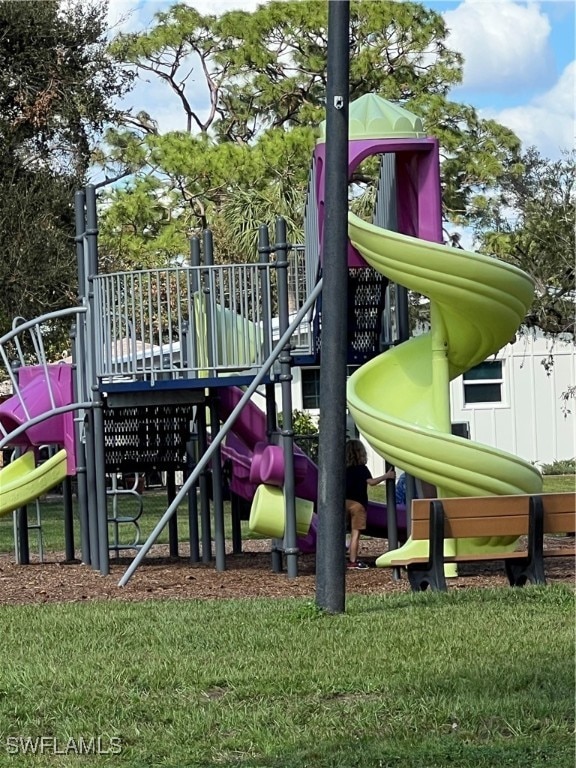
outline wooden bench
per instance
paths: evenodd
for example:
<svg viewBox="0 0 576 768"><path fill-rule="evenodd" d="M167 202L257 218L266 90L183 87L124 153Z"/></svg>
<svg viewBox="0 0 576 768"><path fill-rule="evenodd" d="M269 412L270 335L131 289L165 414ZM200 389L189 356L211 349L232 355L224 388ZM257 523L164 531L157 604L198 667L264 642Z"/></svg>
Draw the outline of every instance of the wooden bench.
<svg viewBox="0 0 576 768"><path fill-rule="evenodd" d="M458 563L503 560L510 586L522 586L527 582L545 585L544 557L575 557L576 547L544 548L544 535L573 534L576 528L576 493L545 493L530 495L423 499L412 501L411 540L429 541L429 557L394 557L387 564L391 567L406 567L413 591L425 590L429 585L434 590L446 590L445 563ZM524 551L496 552L450 556L444 554L444 539L499 537L513 537L527 536L527 547Z"/></svg>

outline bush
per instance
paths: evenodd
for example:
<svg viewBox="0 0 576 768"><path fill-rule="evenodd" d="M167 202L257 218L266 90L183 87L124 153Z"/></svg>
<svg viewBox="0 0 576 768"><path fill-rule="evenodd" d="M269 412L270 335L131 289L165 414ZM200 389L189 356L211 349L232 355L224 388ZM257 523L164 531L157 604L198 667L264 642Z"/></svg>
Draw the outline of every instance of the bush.
<svg viewBox="0 0 576 768"><path fill-rule="evenodd" d="M293 420L294 443L316 463L318 459L318 428L313 418L305 412L295 409L292 414ZM279 425L282 426L282 421L281 414L279 414Z"/></svg>
<svg viewBox="0 0 576 768"><path fill-rule="evenodd" d="M576 459L566 459L564 460L558 460L548 464L542 464L541 471L543 475L559 475L576 474Z"/></svg>

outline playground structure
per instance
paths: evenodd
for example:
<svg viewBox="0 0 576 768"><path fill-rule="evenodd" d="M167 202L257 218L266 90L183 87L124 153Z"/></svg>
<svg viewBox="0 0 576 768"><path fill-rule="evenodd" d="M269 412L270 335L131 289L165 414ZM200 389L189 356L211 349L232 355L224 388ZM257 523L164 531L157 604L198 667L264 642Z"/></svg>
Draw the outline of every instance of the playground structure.
<svg viewBox="0 0 576 768"><path fill-rule="evenodd" d="M106 474L119 471L182 470L187 478L177 494L173 479L168 484L169 507L145 543L134 545L137 553L121 582L126 582L168 524L171 554L178 554L177 507L187 497L190 511L190 560L212 560L212 525L205 470L211 468L216 569L225 569L223 494L225 468L235 511L235 552L241 545L238 537L239 499L251 504L250 527L272 538L273 566L279 570L283 552L293 576L298 553L315 549L317 467L295 446L291 418L291 366L319 363L323 316L321 303L325 143L321 137L313 157L306 214L305 249L289 247L283 222L278 220L272 244L266 227L261 227L257 262L239 265L215 265L210 232L191 240L190 264L132 272L99 274L95 190L90 187L76 195L77 245L80 306L28 322L16 321L13 330L0 339L0 352L14 395L0 406L0 447L13 446L23 455L0 472L0 515L21 508L56 484L76 475L83 562L107 574L109 569L110 531L122 522L108 511L117 491L107 489ZM532 299L532 282L523 272L490 258L442 246L438 143L424 132L420 119L374 95L359 98L350 108L349 177L365 158L382 155L378 197L371 225L350 215L349 276L349 364L360 365L349 381L348 404L360 433L389 463L437 486L443 496L535 493L541 489L541 476L532 466L514 457L450 434L448 382L499 349L520 325ZM394 308L386 304L389 281L426 295L431 301L431 332L408 340L385 336ZM48 364L42 342L44 324L72 319L73 364ZM396 540L407 529L406 510L375 505L369 512L369 532ZM58 448L50 464L36 463L37 448L48 443ZM464 541L463 547L511 547L513 541ZM282 391L282 428L277 424L276 386ZM196 487L200 488L199 526ZM253 400L261 393L263 408Z"/></svg>

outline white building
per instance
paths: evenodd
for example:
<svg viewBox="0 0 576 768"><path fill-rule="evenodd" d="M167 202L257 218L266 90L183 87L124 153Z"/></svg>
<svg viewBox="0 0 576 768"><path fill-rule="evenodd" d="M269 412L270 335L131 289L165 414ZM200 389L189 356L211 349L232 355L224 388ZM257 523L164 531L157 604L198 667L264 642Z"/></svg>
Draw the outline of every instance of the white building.
<svg viewBox="0 0 576 768"><path fill-rule="evenodd" d="M518 336L515 343L506 345L499 353L451 383L451 405L452 421L459 434L466 434L474 441L490 445L518 456L538 466L576 457L575 401L563 398L563 393L576 382L576 344L571 341L552 340L528 333ZM319 416L319 368L293 368L293 407ZM374 474L380 474L383 467L383 460L369 449L369 464ZM545 364L552 354L553 365L547 371Z"/></svg>
<svg viewBox="0 0 576 768"><path fill-rule="evenodd" d="M560 460L576 458L574 401L566 401L562 395L576 380L576 346L573 341L550 340L533 334L518 335L515 343L506 345L497 355L451 383L452 422L467 422L471 439L500 448L539 466ZM547 370L545 365L552 355L553 365Z"/></svg>

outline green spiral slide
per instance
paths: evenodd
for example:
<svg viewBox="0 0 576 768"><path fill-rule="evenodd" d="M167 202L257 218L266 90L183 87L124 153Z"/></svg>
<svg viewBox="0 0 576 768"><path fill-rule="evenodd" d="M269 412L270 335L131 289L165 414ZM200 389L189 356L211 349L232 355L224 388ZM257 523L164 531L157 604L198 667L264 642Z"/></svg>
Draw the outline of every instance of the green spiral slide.
<svg viewBox="0 0 576 768"><path fill-rule="evenodd" d="M379 454L396 466L421 479L436 485L440 496L473 496L535 493L541 491L542 481L537 469L514 455L450 434L449 381L481 362L509 342L522 322L532 301L533 283L530 277L519 269L490 257L403 235L377 227L349 213L349 236L353 245L376 271L430 299L431 330L383 353L360 368L349 379L347 393L348 405L360 432ZM458 554L488 550L504 551L513 547L516 539L491 538L459 540L448 545L447 552ZM403 555L421 556L428 545L409 540L401 550ZM378 558L377 565L386 566L390 557L386 554Z"/></svg>

